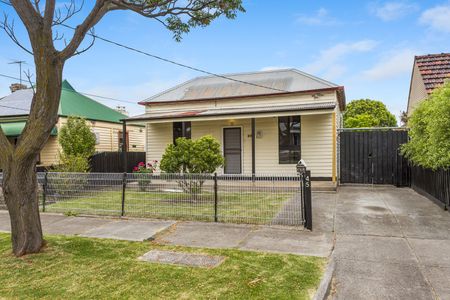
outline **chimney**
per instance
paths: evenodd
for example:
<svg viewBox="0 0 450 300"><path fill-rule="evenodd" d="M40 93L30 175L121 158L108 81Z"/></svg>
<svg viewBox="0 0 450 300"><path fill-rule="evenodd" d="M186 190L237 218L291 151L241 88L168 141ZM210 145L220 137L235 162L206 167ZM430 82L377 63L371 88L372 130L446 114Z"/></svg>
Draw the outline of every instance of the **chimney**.
<svg viewBox="0 0 450 300"><path fill-rule="evenodd" d="M27 89L27 86L23 84L17 83L13 83L15 84L11 84L10 89L12 93L13 93L19 90L26 89Z"/></svg>
<svg viewBox="0 0 450 300"><path fill-rule="evenodd" d="M116 106L116 109L115 110L120 113L125 114L123 115L129 116L129 114L126 110L126 107L124 106Z"/></svg>

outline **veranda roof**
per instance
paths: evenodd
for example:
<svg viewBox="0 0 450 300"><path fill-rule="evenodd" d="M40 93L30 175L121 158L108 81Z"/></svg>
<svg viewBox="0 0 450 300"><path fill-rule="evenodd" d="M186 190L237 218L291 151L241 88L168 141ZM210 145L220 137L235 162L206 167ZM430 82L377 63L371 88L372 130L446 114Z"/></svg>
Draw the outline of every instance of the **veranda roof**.
<svg viewBox="0 0 450 300"><path fill-rule="evenodd" d="M322 103L307 103L295 105L275 106L251 107L227 108L221 108L198 110L193 110L175 111L160 113L147 113L126 119L127 122L140 121L156 121L179 120L183 119L196 120L207 119L213 117L214 119L227 118L246 118L272 116L278 116L283 115L283 113L291 114L294 112L301 112L323 110L327 111L332 110L336 107L336 102L326 102Z"/></svg>

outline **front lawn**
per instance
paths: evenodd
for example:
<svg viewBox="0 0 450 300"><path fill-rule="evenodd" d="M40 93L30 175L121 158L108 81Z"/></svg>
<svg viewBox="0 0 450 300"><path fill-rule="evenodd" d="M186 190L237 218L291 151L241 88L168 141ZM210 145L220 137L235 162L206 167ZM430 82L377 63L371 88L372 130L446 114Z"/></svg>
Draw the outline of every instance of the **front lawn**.
<svg viewBox="0 0 450 300"><path fill-rule="evenodd" d="M191 194L166 191L156 191L140 192L132 190L126 192L125 211L126 216L207 221L214 220L214 195L210 192L203 192L194 199ZM280 210L283 204L294 197L294 193L284 192L271 193L250 191L252 192L219 192L217 211L219 221L239 223L265 224L270 223ZM47 212L108 215L121 215L122 195L121 191L84 191L77 195L65 196L58 196L53 204L50 196L46 208Z"/></svg>
<svg viewBox="0 0 450 300"><path fill-rule="evenodd" d="M56 236L48 237L48 246L43 253L19 258L12 257L9 234L0 234L0 298L14 298L29 299L34 298L57 299L131 299L309 299L317 288L325 265L325 259L292 255L270 254L233 250L222 250L198 249L182 247L163 246L148 242L132 242ZM136 260L138 256L153 249L165 249L225 256L225 262L213 269L186 267L149 263Z"/></svg>

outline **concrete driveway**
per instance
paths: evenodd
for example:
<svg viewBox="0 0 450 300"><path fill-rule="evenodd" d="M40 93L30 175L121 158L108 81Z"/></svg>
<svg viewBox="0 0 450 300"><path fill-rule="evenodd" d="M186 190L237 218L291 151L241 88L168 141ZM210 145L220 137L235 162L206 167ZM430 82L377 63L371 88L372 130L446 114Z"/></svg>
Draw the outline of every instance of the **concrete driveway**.
<svg viewBox="0 0 450 300"><path fill-rule="evenodd" d="M341 187L337 194L314 194L313 200L314 226L315 231L335 232L335 246L333 254L336 264L332 295L332 299L450 299L450 214L440 208L431 201L407 188L383 187Z"/></svg>

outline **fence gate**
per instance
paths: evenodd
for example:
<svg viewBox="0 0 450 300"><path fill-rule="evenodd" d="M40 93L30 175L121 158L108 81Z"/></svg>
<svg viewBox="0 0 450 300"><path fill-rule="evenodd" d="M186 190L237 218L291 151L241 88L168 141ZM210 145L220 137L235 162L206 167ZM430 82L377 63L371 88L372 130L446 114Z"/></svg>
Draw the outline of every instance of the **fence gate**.
<svg viewBox="0 0 450 300"><path fill-rule="evenodd" d="M339 134L340 152L340 183L347 183L374 184L390 184L398 186L409 186L410 172L407 160L400 155L400 145L406 143L408 139L408 132L402 128L394 129L369 129L365 130L357 129L342 129Z"/></svg>

